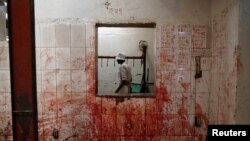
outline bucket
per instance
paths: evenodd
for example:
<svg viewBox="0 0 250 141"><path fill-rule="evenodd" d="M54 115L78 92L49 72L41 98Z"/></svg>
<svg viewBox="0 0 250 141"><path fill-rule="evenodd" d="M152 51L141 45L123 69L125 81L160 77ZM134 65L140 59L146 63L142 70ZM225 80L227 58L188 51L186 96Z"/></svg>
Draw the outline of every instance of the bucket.
<svg viewBox="0 0 250 141"><path fill-rule="evenodd" d="M137 83L131 83L131 93L140 93L141 88L141 84Z"/></svg>

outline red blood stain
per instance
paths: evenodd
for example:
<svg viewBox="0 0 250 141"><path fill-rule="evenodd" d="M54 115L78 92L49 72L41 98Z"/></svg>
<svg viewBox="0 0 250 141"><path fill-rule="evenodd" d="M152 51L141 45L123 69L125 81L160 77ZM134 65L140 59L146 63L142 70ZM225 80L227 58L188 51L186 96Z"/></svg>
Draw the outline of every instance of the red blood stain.
<svg viewBox="0 0 250 141"><path fill-rule="evenodd" d="M181 107L178 109L178 113L180 116L184 116L188 114L188 109L187 111L186 107Z"/></svg>
<svg viewBox="0 0 250 141"><path fill-rule="evenodd" d="M10 138L12 134L12 128L10 127L12 127L10 123L10 121L8 121L5 127L1 126L4 127L0 129L0 133L2 134L1 137L1 139L8 141L6 140L12 140ZM3 119L2 118L2 122L4 120L5 121L7 120Z"/></svg>
<svg viewBox="0 0 250 141"><path fill-rule="evenodd" d="M113 135L111 136L117 135L117 119L116 115L102 115L102 121L101 130L102 128L101 133L103 135Z"/></svg>
<svg viewBox="0 0 250 141"><path fill-rule="evenodd" d="M184 92L188 92L188 91L190 84L191 83L181 83L181 85L184 90Z"/></svg>
<svg viewBox="0 0 250 141"><path fill-rule="evenodd" d="M171 60L166 53L160 53L160 57L161 63L165 63L170 61L171 63Z"/></svg>
<svg viewBox="0 0 250 141"><path fill-rule="evenodd" d="M201 118L204 122L207 127L209 123L209 121L207 117L202 110L201 106L200 105L196 103L195 108L195 114L200 116Z"/></svg>
<svg viewBox="0 0 250 141"><path fill-rule="evenodd" d="M188 115L188 109L187 111L186 107L182 106L184 107L180 107L178 111L179 117L179 123L176 123L177 125L180 124L181 129L180 127L179 131L180 129L180 134L183 135L194 135L195 128L193 124L191 123L189 119L191 118L195 118L192 116Z"/></svg>
<svg viewBox="0 0 250 141"><path fill-rule="evenodd" d="M123 115L117 115L117 122L118 132L116 132L120 135L130 135L139 136L145 135L145 124L144 115L140 114L133 115L127 114Z"/></svg>
<svg viewBox="0 0 250 141"><path fill-rule="evenodd" d="M195 136L195 141L206 141L206 136L204 135L198 135L200 136Z"/></svg>
<svg viewBox="0 0 250 141"><path fill-rule="evenodd" d="M76 57L78 58L74 58L72 61L72 67L76 69L80 69L84 67L85 63L84 65L84 59L80 57Z"/></svg>
<svg viewBox="0 0 250 141"><path fill-rule="evenodd" d="M119 140L123 135L123 139L131 141L136 140L159 140L161 136L175 136L172 138L176 140L181 139L189 140L193 139L195 127L190 121L191 115L188 115L187 107L183 104L177 110L175 114L164 114L164 104L171 104L174 99L171 99L170 94L167 90L168 85L163 82L161 75L157 72L156 81L161 81L156 86L156 99L147 99L143 102L131 99L116 106L114 99L96 98L96 81L95 58L95 54L94 50L87 53L85 70L87 75L87 101L82 100L82 98L78 99L66 94L60 97L57 97L55 102L53 99L47 101L48 107L48 111L55 113L57 116L57 123L60 124L69 122L73 123L73 127L80 127L82 132L77 132L77 140L87 140L91 139L96 140ZM196 114L200 115L208 126L208 119L202 111L200 105L196 104L195 109ZM87 114L87 118L82 125L74 120L75 116L83 114ZM43 130L42 136L50 136L51 132L48 127ZM190 88L190 83L181 83L181 87L186 91ZM67 106L74 106L68 114L62 113ZM161 56L164 62L169 60L168 56ZM188 98L183 96L181 100L184 104L187 99ZM51 122L47 125L53 125L51 117ZM172 79L173 75L167 78ZM183 135L187 135L189 137L183 137ZM189 29L180 29L184 31Z"/></svg>
<svg viewBox="0 0 250 141"><path fill-rule="evenodd" d="M93 51L89 51L88 56L87 54L86 64L86 68L85 68L87 75L87 87L88 99L93 99L95 98L96 86L96 75L95 71L96 73L95 68L95 56L94 49Z"/></svg>
<svg viewBox="0 0 250 141"><path fill-rule="evenodd" d="M160 83L159 87L156 89L156 98L157 100L161 100L169 102L170 100L169 95L167 91L167 90L163 84L164 83Z"/></svg>
<svg viewBox="0 0 250 141"><path fill-rule="evenodd" d="M236 69L238 73L241 69L242 71L243 66L241 61L240 58L240 50L239 46L236 46L234 52L234 54L233 55L236 61L234 67L235 65L237 69Z"/></svg>
<svg viewBox="0 0 250 141"><path fill-rule="evenodd" d="M47 66L53 61L54 57L48 53L50 51L48 49L44 50L44 51L46 59L45 62L45 66Z"/></svg>
<svg viewBox="0 0 250 141"><path fill-rule="evenodd" d="M60 71L60 69L55 69L54 72L56 74L58 74Z"/></svg>

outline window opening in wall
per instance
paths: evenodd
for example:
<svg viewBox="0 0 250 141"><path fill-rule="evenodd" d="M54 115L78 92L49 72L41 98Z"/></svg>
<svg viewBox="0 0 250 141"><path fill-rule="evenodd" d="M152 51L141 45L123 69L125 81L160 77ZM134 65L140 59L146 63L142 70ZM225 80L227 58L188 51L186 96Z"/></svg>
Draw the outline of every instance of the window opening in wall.
<svg viewBox="0 0 250 141"><path fill-rule="evenodd" d="M151 23L147 24L96 24L97 34L97 86L97 96L137 96L141 97L146 96L154 96L155 72L154 60L155 54L155 23ZM127 94L127 89L123 90L126 86L130 86ZM117 60L124 60L119 65ZM119 85L123 83L120 88L119 90ZM131 73L132 79L131 79L129 71ZM127 81L122 81L124 79Z"/></svg>

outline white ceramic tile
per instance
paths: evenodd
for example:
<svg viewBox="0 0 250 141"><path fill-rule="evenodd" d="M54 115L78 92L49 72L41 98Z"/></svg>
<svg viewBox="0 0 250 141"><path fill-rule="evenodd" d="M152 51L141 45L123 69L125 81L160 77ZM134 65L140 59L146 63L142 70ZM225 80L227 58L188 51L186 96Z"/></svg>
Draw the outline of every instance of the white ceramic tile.
<svg viewBox="0 0 250 141"><path fill-rule="evenodd" d="M206 48L207 44L206 46L206 38L193 37L192 40L192 47L195 48Z"/></svg>
<svg viewBox="0 0 250 141"><path fill-rule="evenodd" d="M55 27L55 39L56 47L70 47L71 36L70 31L70 25L68 24L56 24Z"/></svg>
<svg viewBox="0 0 250 141"><path fill-rule="evenodd" d="M86 47L89 48L95 48L96 44L96 39L95 30L96 32L95 28L95 24L93 23L87 23L86 26Z"/></svg>
<svg viewBox="0 0 250 141"><path fill-rule="evenodd" d="M195 75L195 71L191 71L191 92L195 92L196 90L196 84Z"/></svg>
<svg viewBox="0 0 250 141"><path fill-rule="evenodd" d="M218 119L219 109L217 108L210 108L208 109L209 115L209 120L210 124L218 124ZM219 102L218 93L220 93L216 90L212 90L210 96L209 100L208 98L209 102L209 107L219 107Z"/></svg>
<svg viewBox="0 0 250 141"><path fill-rule="evenodd" d="M157 68L157 70L175 70L176 66L176 49L174 48L157 48L156 52L157 58L156 64Z"/></svg>
<svg viewBox="0 0 250 141"><path fill-rule="evenodd" d="M184 48L178 48L175 55L176 55L176 68L179 70L190 70L191 68L191 50L187 48L188 49Z"/></svg>
<svg viewBox="0 0 250 141"><path fill-rule="evenodd" d="M207 71L211 70L211 57L202 57L201 60L201 70L207 70Z"/></svg>
<svg viewBox="0 0 250 141"><path fill-rule="evenodd" d="M35 51L36 57L36 70L40 70L41 68L41 48L36 48L36 53Z"/></svg>
<svg viewBox="0 0 250 141"><path fill-rule="evenodd" d="M10 72L8 71L0 70L0 92L10 92Z"/></svg>
<svg viewBox="0 0 250 141"><path fill-rule="evenodd" d="M96 56L95 49L93 48L87 48L86 51L86 58L85 56L86 60L85 58L86 64L86 70L93 71L95 70L96 66L96 61L95 60Z"/></svg>
<svg viewBox="0 0 250 141"><path fill-rule="evenodd" d="M163 109L162 114L177 114L177 105L178 103L175 99L176 96L175 95L177 94L173 93L169 93L168 96L169 96L169 100L168 101L164 101L163 103L163 107L158 107Z"/></svg>
<svg viewBox="0 0 250 141"><path fill-rule="evenodd" d="M176 81L176 91L174 92L182 92L187 93L191 92L191 71L176 71L175 77Z"/></svg>
<svg viewBox="0 0 250 141"><path fill-rule="evenodd" d="M61 140L67 140L71 138L73 136L74 136L73 130L72 123L71 121L66 121L68 122L63 122L59 123L58 127L59 125L60 129L59 127L59 133L61 133L59 137L59 140L63 141Z"/></svg>
<svg viewBox="0 0 250 141"><path fill-rule="evenodd" d="M36 73L36 78L37 88L37 92L42 92L42 75L41 71L37 70Z"/></svg>
<svg viewBox="0 0 250 141"><path fill-rule="evenodd" d="M192 34L193 36L202 37L204 38L207 37L207 26L199 25L194 25L192 28Z"/></svg>
<svg viewBox="0 0 250 141"><path fill-rule="evenodd" d="M184 25L180 25L176 26L178 34L180 34L191 35L192 31L192 25L186 24L182 24Z"/></svg>
<svg viewBox="0 0 250 141"><path fill-rule="evenodd" d="M81 114L76 114L73 118L73 129L75 134L79 134L86 133L90 132L90 129L86 127L92 126L90 115L86 114L87 115Z"/></svg>
<svg viewBox="0 0 250 141"><path fill-rule="evenodd" d="M0 47L0 69L10 69L9 66L10 68L9 63L9 51L8 47Z"/></svg>
<svg viewBox="0 0 250 141"><path fill-rule="evenodd" d="M71 47L85 47L86 45L86 38L85 34L86 36L85 29L85 24L71 24Z"/></svg>
<svg viewBox="0 0 250 141"><path fill-rule="evenodd" d="M193 136L195 133L194 126L195 128L195 115L187 115L186 122L187 123L189 124L189 127L188 127L184 125L183 132L183 134L189 136L190 138L190 140L188 141L194 141L194 136Z"/></svg>
<svg viewBox="0 0 250 141"><path fill-rule="evenodd" d="M192 47L195 48L206 48L207 44L206 46L207 42L207 27L205 26L193 26L192 31Z"/></svg>
<svg viewBox="0 0 250 141"><path fill-rule="evenodd" d="M59 69L70 69L70 48L56 48L56 68Z"/></svg>
<svg viewBox="0 0 250 141"><path fill-rule="evenodd" d="M201 64L200 69L203 70L207 70L205 71L211 70L211 62L212 64L211 59L212 61L211 57L201 57L201 61L200 64L201 62L200 66ZM195 57L192 57L192 70L195 70L195 64L196 66L195 61Z"/></svg>
<svg viewBox="0 0 250 141"><path fill-rule="evenodd" d="M177 111L183 108L185 108L187 111L186 115L187 114L194 114L195 112L195 97L194 93L176 93L175 96L177 97L175 97L177 109Z"/></svg>
<svg viewBox="0 0 250 141"><path fill-rule="evenodd" d="M9 112L13 109L10 108L12 108L11 101L11 93L9 92L10 93L5 93L6 99L6 111Z"/></svg>
<svg viewBox="0 0 250 141"><path fill-rule="evenodd" d="M58 70L57 77L57 92L70 92L71 90L71 74L70 70L60 70L59 72Z"/></svg>
<svg viewBox="0 0 250 141"><path fill-rule="evenodd" d="M176 71L162 71L161 74L161 78L160 82L162 86L163 85L165 89L166 89L168 93L174 93L176 90L176 84L177 86L176 81L177 83L176 79L175 74L176 76Z"/></svg>
<svg viewBox="0 0 250 141"><path fill-rule="evenodd" d="M41 24L37 23L35 25L35 42L36 48L42 47L41 46L41 36L40 25Z"/></svg>
<svg viewBox="0 0 250 141"><path fill-rule="evenodd" d="M40 24L41 41L41 47L55 47L55 25L53 24Z"/></svg>
<svg viewBox="0 0 250 141"><path fill-rule="evenodd" d="M77 114L87 114L87 106L86 99L87 93L78 92L76 93L71 93L72 101L71 99L73 106L76 108L74 109L78 109L80 110L76 110ZM86 112L83 111L86 110Z"/></svg>
<svg viewBox="0 0 250 141"><path fill-rule="evenodd" d="M202 71L202 77L197 79L196 80L196 84L195 82L196 86L196 91L197 93L202 92L210 92L210 82L211 84L210 80L211 80L210 78L211 76L209 71Z"/></svg>
<svg viewBox="0 0 250 141"><path fill-rule="evenodd" d="M58 105L57 98L56 100L57 94L55 93L51 93L45 92L41 94L41 96L43 99L42 104L41 102L42 106L42 114L43 120L44 130L46 130L48 131L52 129L50 128L57 127L57 122L55 122L59 120L57 118L58 116Z"/></svg>
<svg viewBox="0 0 250 141"><path fill-rule="evenodd" d="M7 102L11 102L9 101L7 101L6 96L6 94L1 92L0 95L0 112L5 112L6 110L6 106Z"/></svg>
<svg viewBox="0 0 250 141"><path fill-rule="evenodd" d="M3 47L7 47L8 48L9 47L9 43L6 41L0 41L0 48Z"/></svg>
<svg viewBox="0 0 250 141"><path fill-rule="evenodd" d="M57 100L58 104L59 114L61 117L67 117L72 116L73 113L74 115L74 110L72 100L71 102L72 98L71 93L63 92L57 92Z"/></svg>
<svg viewBox="0 0 250 141"><path fill-rule="evenodd" d="M71 58L71 69L84 69L85 65L85 48L71 48L71 56L70 54Z"/></svg>
<svg viewBox="0 0 250 141"><path fill-rule="evenodd" d="M161 76L161 71L156 71L156 72L155 76L156 75L155 79L156 77L155 82L155 87L159 88L161 84L162 77Z"/></svg>
<svg viewBox="0 0 250 141"><path fill-rule="evenodd" d="M72 92L85 92L86 90L86 74L84 70L72 70L72 75L71 73L72 77Z"/></svg>
<svg viewBox="0 0 250 141"><path fill-rule="evenodd" d="M38 92L37 95L37 104L38 116L38 120L41 121L43 120L42 113L44 98L41 96L43 96L41 92ZM39 126L39 123L38 124Z"/></svg>
<svg viewBox="0 0 250 141"><path fill-rule="evenodd" d="M86 69L85 67L86 72L87 88L88 93L90 93L94 94L96 89L96 69L95 54L95 49L93 48L87 48L86 51Z"/></svg>
<svg viewBox="0 0 250 141"><path fill-rule="evenodd" d="M40 72L42 73L42 92L56 92L56 72L57 74L56 70L51 70L49 71L44 71Z"/></svg>
<svg viewBox="0 0 250 141"><path fill-rule="evenodd" d="M178 36L177 47L182 48L191 48L191 36L188 34L184 33L180 34L181 33L177 34Z"/></svg>
<svg viewBox="0 0 250 141"><path fill-rule="evenodd" d="M55 67L55 57L56 59L55 52L55 48L41 48L41 69L55 69L56 65Z"/></svg>
<svg viewBox="0 0 250 141"><path fill-rule="evenodd" d="M201 107L202 113L203 114L205 115L208 116L208 112L209 102L208 104L209 97L209 93L196 93L196 102L198 105L200 109ZM202 114L200 113L195 113L198 114Z"/></svg>
<svg viewBox="0 0 250 141"><path fill-rule="evenodd" d="M205 48L191 48L191 56L193 57L197 56L206 57L210 57L211 56L211 52L215 53L213 52L215 51L211 51L211 49Z"/></svg>
<svg viewBox="0 0 250 141"><path fill-rule="evenodd" d="M195 114L196 98L196 94L191 92L189 96L189 106L188 113L191 114Z"/></svg>
<svg viewBox="0 0 250 141"><path fill-rule="evenodd" d="M161 34L160 41L161 39L160 43L162 48L170 48L177 47L178 45L177 43L178 39L176 35L175 31L170 31L164 27L161 27Z"/></svg>
<svg viewBox="0 0 250 141"><path fill-rule="evenodd" d="M0 111L0 116L1 122L0 129L4 130L1 132L0 140L4 140L4 141L7 139L5 138L1 138L1 136L5 136L6 138L6 133L9 137L12 133L12 123L11 119L12 120L11 116L12 112L11 114L11 109L8 111Z"/></svg>

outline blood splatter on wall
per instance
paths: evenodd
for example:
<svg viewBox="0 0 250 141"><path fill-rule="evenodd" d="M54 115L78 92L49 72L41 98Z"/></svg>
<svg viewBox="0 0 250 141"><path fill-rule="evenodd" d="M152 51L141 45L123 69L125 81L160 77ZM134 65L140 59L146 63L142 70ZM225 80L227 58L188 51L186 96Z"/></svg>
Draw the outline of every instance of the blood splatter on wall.
<svg viewBox="0 0 250 141"><path fill-rule="evenodd" d="M155 98L131 98L117 105L115 98L96 97L96 92L96 36L94 23L69 24L61 23L55 23L49 24L39 23L38 34L41 39L41 46L37 46L37 55L40 56L40 63L42 65L37 67L38 74L39 94L38 100L39 106L39 139L49 140L53 138L51 132L55 129L59 130L59 140L71 139L76 140L88 139L105 140L141 140L174 139L184 138L187 140L192 140L197 139L201 140L205 138L208 121L207 108L207 99L210 92L209 89L196 93L196 84L205 87L210 84L210 76L208 72L210 68L209 63L211 58L207 52L202 50L210 50L206 47L207 33L207 26L186 24L184 25L157 25L156 51L157 57L155 58L156 66L156 87ZM194 77L195 72L194 59L195 54L203 57L202 68L204 72L204 76L197 81ZM195 126L195 116L200 117L202 122L202 129ZM54 35L54 38L47 39L47 34ZM66 41L65 36L60 34L66 34L71 35ZM72 41L83 41L78 44ZM42 42L47 42L45 47Z"/></svg>
<svg viewBox="0 0 250 141"><path fill-rule="evenodd" d="M239 57L239 49L236 42L232 45L228 45L229 36L228 19L230 19L230 9L236 5L232 2L226 8L221 10L211 18L212 26L211 50L208 45L210 36L209 32L210 28L206 25L194 24L190 23L176 24L157 24L156 31L155 49L156 53L155 61L156 67L155 85L156 87L155 98L132 98L116 105L115 98L96 97L96 49L96 39L95 24L84 22L77 20L65 20L36 22L36 56L37 84L39 141L53 140L52 132L59 130L59 140L74 140L78 141L85 140L126 140L130 141L134 140L138 141L142 140L191 141L205 141L206 137L206 131L208 123L233 123L234 106L233 104L235 91L236 77L237 69L241 68ZM0 140L12 140L10 76L9 74L8 45L5 41L0 43L0 122L2 123L0 127ZM110 15L118 17L125 15L127 9L123 9L119 7L109 7L107 10ZM195 56L201 56L201 62L202 78L194 79L195 72ZM177 15L177 20L181 19L181 13L174 10L171 12L161 12L173 15ZM194 23L205 15L197 13ZM134 21L135 17L131 17L130 21ZM205 23L204 18L201 23ZM199 120L199 124L195 123Z"/></svg>

